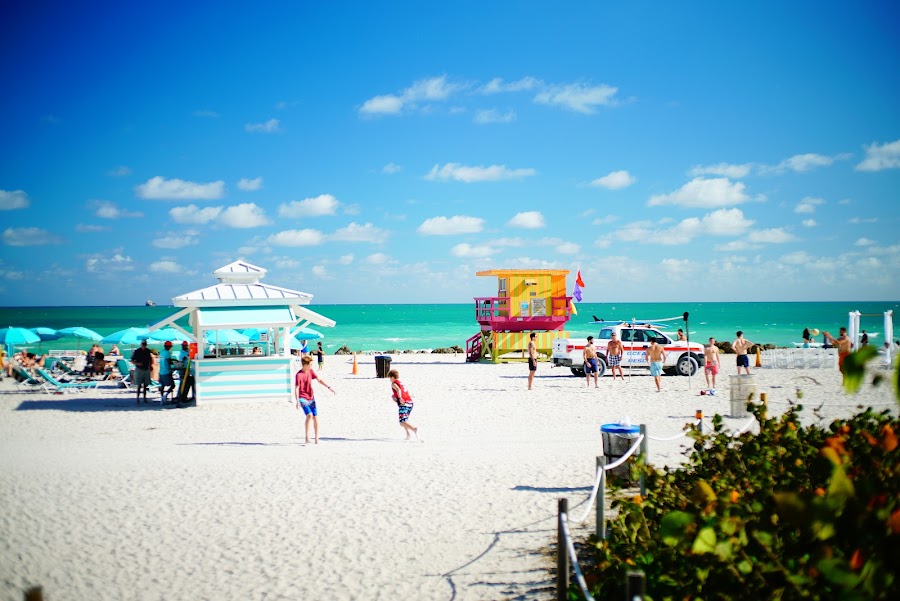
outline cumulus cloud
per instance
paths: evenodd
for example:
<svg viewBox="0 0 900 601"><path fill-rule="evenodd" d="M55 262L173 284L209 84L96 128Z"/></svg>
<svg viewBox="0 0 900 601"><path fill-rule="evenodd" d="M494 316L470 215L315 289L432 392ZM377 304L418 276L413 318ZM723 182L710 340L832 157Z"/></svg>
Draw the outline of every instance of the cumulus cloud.
<svg viewBox="0 0 900 601"><path fill-rule="evenodd" d="M374 253L367 256L364 260L365 263L371 265L383 265L389 262L390 258L389 256L383 253Z"/></svg>
<svg viewBox="0 0 900 601"><path fill-rule="evenodd" d="M815 213L816 207L825 203L824 199L812 197L806 197L798 203L794 210L795 213L806 214Z"/></svg>
<svg viewBox="0 0 900 601"><path fill-rule="evenodd" d="M75 226L75 230L80 233L97 233L111 230L108 226L104 226L92 224L82 224L80 223Z"/></svg>
<svg viewBox="0 0 900 601"><path fill-rule="evenodd" d="M107 172L109 176L114 177L124 177L132 174L132 169L128 167L123 165L124 166L118 166L114 168Z"/></svg>
<svg viewBox="0 0 900 601"><path fill-rule="evenodd" d="M579 83L560 86L552 86L536 95L534 101L540 104L563 107L584 114L593 114L598 106L612 106L616 104L615 98L618 88L603 84L596 86L589 86Z"/></svg>
<svg viewBox="0 0 900 601"><path fill-rule="evenodd" d="M875 143L865 146L866 154L865 158L860 163L856 165L855 169L861 171L877 171L900 168L900 139L892 142L881 144Z"/></svg>
<svg viewBox="0 0 900 601"><path fill-rule="evenodd" d="M398 173L402 170L402 166L396 164L391 162L387 164L382 168L382 173L387 174L393 174Z"/></svg>
<svg viewBox="0 0 900 601"><path fill-rule="evenodd" d="M456 84L449 82L446 75L445 76L426 78L415 82L407 88L396 94L377 95L364 102L358 113L364 116L389 115L399 114L406 109L412 110L419 107L421 103L426 102L444 101L456 92L464 88L464 84Z"/></svg>
<svg viewBox="0 0 900 601"><path fill-rule="evenodd" d="M354 255L352 253L344 255L338 258L338 263L342 265L349 265L353 263L354 259Z"/></svg>
<svg viewBox="0 0 900 601"><path fill-rule="evenodd" d="M224 197L225 185L222 180L206 183L198 183L177 179L166 179L160 176L156 176L144 183L136 186L135 190L139 198L159 200L210 200Z"/></svg>
<svg viewBox="0 0 900 601"><path fill-rule="evenodd" d="M753 225L754 221L746 218L740 209L734 208L732 209L720 209L707 214L701 218L689 218L683 220L668 232L658 237L658 241L665 244L677 244L692 238L705 235L716 236L740 236Z"/></svg>
<svg viewBox="0 0 900 601"><path fill-rule="evenodd" d="M4 190L0 190L0 210L12 210L16 209L27 208L30 204L28 196L23 190L8 191Z"/></svg>
<svg viewBox="0 0 900 601"><path fill-rule="evenodd" d="M149 271L156 273L178 273L184 270L177 262L168 260L162 260L149 264Z"/></svg>
<svg viewBox="0 0 900 601"><path fill-rule="evenodd" d="M258 133L275 133L280 131L280 120L273 118L261 123L249 123L245 124L245 129L247 132Z"/></svg>
<svg viewBox="0 0 900 601"><path fill-rule="evenodd" d="M476 233L481 232L483 228L484 220L476 217L462 216L457 215L449 218L441 216L427 219L416 229L420 234L427 235L450 235Z"/></svg>
<svg viewBox="0 0 900 601"><path fill-rule="evenodd" d="M266 225L270 223L263 209L254 203L243 203L225 208L218 217L218 222L225 226L235 228L251 228Z"/></svg>
<svg viewBox="0 0 900 601"><path fill-rule="evenodd" d="M92 203L95 208L95 216L106 219L133 218L139 218L144 216L142 212L125 210L120 208L113 202L99 200Z"/></svg>
<svg viewBox="0 0 900 601"><path fill-rule="evenodd" d="M31 246L52 245L62 243L62 239L41 228L33 227L15 227L7 228L3 233L3 243L8 246Z"/></svg>
<svg viewBox="0 0 900 601"><path fill-rule="evenodd" d="M169 215L176 223L187 224L205 224L217 218L222 211L222 207L207 207L201 208L192 204L187 206L174 208L169 211Z"/></svg>
<svg viewBox="0 0 900 601"><path fill-rule="evenodd" d="M772 170L779 173L784 171L805 172L810 171L816 168L830 166L836 161L849 159L851 155L847 154L841 154L833 156L829 156L813 153L806 153L792 156L782 161L777 165L768 169L763 169L763 171Z"/></svg>
<svg viewBox="0 0 900 601"><path fill-rule="evenodd" d="M330 194L323 194L318 196L308 198L298 201L293 201L279 205L278 212L280 217L291 218L314 217L335 214L340 204L338 200Z"/></svg>
<svg viewBox="0 0 900 601"><path fill-rule="evenodd" d="M265 241L273 246L296 247L315 246L320 244L324 241L324 236L320 231L313 229L303 229L299 230L286 230L270 235Z"/></svg>
<svg viewBox="0 0 900 601"><path fill-rule="evenodd" d="M456 257L463 258L481 258L490 256L497 253L497 250L488 245L471 245L466 243L462 243L454 246L451 250L451 254Z"/></svg>
<svg viewBox="0 0 900 601"><path fill-rule="evenodd" d="M612 223L619 219L614 215L608 215L604 217L596 218L592 221L592 225L604 225Z"/></svg>
<svg viewBox="0 0 900 601"><path fill-rule="evenodd" d="M350 224L337 230L329 237L331 240L349 242L363 242L376 243L384 241L388 237L388 233L384 230L375 226L371 223L367 223L363 225L352 222Z"/></svg>
<svg viewBox="0 0 900 601"><path fill-rule="evenodd" d="M112 272L125 272L134 270L134 264L131 257L123 254L120 248L111 254L105 253L101 255L95 255L87 258L85 264L86 271L94 273L108 274Z"/></svg>
<svg viewBox="0 0 900 601"><path fill-rule="evenodd" d="M791 242L797 240L797 238L782 228L770 228L751 232L748 236L748 240L753 243L777 244Z"/></svg>
<svg viewBox="0 0 900 601"><path fill-rule="evenodd" d="M745 191L745 184L738 182L732 182L727 178L695 178L671 194L653 195L648 202L648 206L674 205L693 208L714 208L731 206L747 202L749 198Z"/></svg>
<svg viewBox="0 0 900 601"><path fill-rule="evenodd" d="M241 178L238 182L237 186L240 190L247 191L255 191L261 189L263 186L263 177L257 177L252 179L245 178Z"/></svg>
<svg viewBox="0 0 900 601"><path fill-rule="evenodd" d="M618 171L614 171L600 178L596 179L591 182L591 186L600 187L604 187L612 190L625 188L636 182L636 179L625 170L620 170Z"/></svg>
<svg viewBox="0 0 900 601"><path fill-rule="evenodd" d="M874 245L877 243L875 241L864 237L857 239L854 244L856 246L869 246Z"/></svg>
<svg viewBox="0 0 900 601"><path fill-rule="evenodd" d="M516 113L511 109L501 113L501 112L495 109L485 109L477 111L473 120L478 124L503 123L510 123L516 121Z"/></svg>
<svg viewBox="0 0 900 601"><path fill-rule="evenodd" d="M520 179L536 175L536 171L532 168L510 169L503 165L493 165L488 167L478 166L466 166L456 163L448 163L443 166L435 165L424 179L431 181L446 181L453 180L468 183L487 181L496 181L514 179Z"/></svg>
<svg viewBox="0 0 900 601"><path fill-rule="evenodd" d="M739 164L720 163L713 165L695 165L688 173L693 177L697 177L705 175L714 175L734 179L741 179L747 176L750 172L753 166L751 163Z"/></svg>
<svg viewBox="0 0 900 601"><path fill-rule="evenodd" d="M808 227L814 227L818 225L818 223L813 219L806 219L801 222L803 226Z"/></svg>
<svg viewBox="0 0 900 601"><path fill-rule="evenodd" d="M492 94L528 91L542 86L542 81L533 77L527 76L515 81L510 82L506 82L501 78L495 78L479 89L481 93L490 95Z"/></svg>
<svg viewBox="0 0 900 601"><path fill-rule="evenodd" d="M529 229L534 229L541 228L545 226L543 215L538 211L518 212L507 224L508 226Z"/></svg>
<svg viewBox="0 0 900 601"><path fill-rule="evenodd" d="M879 220L876 218L864 218L854 217L849 220L849 223L855 224L866 223L875 223Z"/></svg>
<svg viewBox="0 0 900 601"><path fill-rule="evenodd" d="M198 240L194 232L184 232L180 234L172 233L155 239L150 243L157 248L172 249L178 249L198 244Z"/></svg>

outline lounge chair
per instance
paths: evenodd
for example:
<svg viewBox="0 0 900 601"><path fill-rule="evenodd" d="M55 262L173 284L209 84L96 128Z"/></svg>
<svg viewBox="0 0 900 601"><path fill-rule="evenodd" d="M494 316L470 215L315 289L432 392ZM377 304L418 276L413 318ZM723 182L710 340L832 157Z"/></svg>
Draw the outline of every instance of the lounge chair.
<svg viewBox="0 0 900 601"><path fill-rule="evenodd" d="M33 377L28 371L18 364L13 364L12 367L15 383L18 390L22 391L37 392L43 390L43 382Z"/></svg>
<svg viewBox="0 0 900 601"><path fill-rule="evenodd" d="M127 361L124 359L118 359L116 362L116 367L119 373L122 377L119 381L120 385L126 388L130 388L133 386L132 379L132 372ZM151 387L161 387L160 383L151 379Z"/></svg>
<svg viewBox="0 0 900 601"><path fill-rule="evenodd" d="M65 392L71 390L83 390L89 388L95 388L99 385L96 381L86 382L73 382L69 383L61 382L57 380L42 368L36 368L37 373L47 382L41 384L43 389L49 392Z"/></svg>

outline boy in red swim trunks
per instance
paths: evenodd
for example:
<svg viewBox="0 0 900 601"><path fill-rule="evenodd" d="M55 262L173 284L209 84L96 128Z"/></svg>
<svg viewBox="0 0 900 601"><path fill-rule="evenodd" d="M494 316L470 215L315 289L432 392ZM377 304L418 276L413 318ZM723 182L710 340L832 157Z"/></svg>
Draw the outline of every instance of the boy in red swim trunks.
<svg viewBox="0 0 900 601"><path fill-rule="evenodd" d="M418 441L418 429L408 421L411 412L413 408L413 401L409 393L399 379L399 372L396 370L389 370L388 375L391 382L392 395L392 399L398 406L399 423L406 433L406 441L410 440L410 434L413 433Z"/></svg>

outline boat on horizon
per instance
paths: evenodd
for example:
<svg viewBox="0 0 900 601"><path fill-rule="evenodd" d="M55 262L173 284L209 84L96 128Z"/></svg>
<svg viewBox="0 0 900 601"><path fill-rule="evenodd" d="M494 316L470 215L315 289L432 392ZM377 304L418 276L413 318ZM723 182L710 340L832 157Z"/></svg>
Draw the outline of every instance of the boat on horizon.
<svg viewBox="0 0 900 601"><path fill-rule="evenodd" d="M155 302L151 299L149 299L145 301L145 306L150 307L155 307L157 306Z"/></svg>

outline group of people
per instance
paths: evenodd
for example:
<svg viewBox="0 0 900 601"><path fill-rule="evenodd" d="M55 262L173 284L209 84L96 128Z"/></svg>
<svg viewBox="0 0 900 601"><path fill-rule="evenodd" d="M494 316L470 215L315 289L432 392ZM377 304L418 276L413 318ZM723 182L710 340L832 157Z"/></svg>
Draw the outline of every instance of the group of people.
<svg viewBox="0 0 900 601"><path fill-rule="evenodd" d="M38 355L22 350L6 358L4 366L7 377L15 377L15 367L23 368L30 373L37 367L43 368L45 364L46 355Z"/></svg>
<svg viewBox="0 0 900 601"><path fill-rule="evenodd" d="M181 350L174 355L172 350L173 344L169 341L164 342L164 348L156 358L144 339L138 348L132 353L131 361L134 366L132 378L132 383L136 391L136 399L138 404L148 402L147 397L152 381L153 372L158 368L158 372L161 400L163 404L174 404L181 406L195 400L194 379L195 371L191 360L189 342L182 342ZM180 375L177 395L174 375L175 371Z"/></svg>

